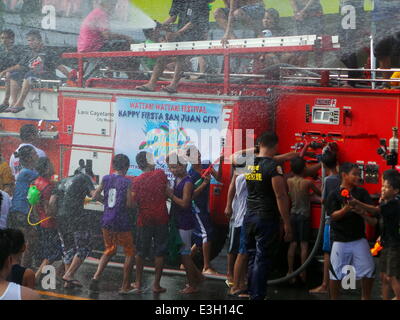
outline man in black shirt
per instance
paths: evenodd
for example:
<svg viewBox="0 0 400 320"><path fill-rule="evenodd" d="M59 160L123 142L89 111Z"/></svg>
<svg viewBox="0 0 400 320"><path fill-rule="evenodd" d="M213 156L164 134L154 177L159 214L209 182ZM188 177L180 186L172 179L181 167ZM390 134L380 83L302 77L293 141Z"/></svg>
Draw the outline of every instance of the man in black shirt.
<svg viewBox="0 0 400 320"><path fill-rule="evenodd" d="M32 30L26 34L28 45L31 50L15 65L1 72L0 77L8 72L10 73L10 90L12 102L10 107L3 111L8 112L17 113L25 109L24 106L24 102L30 90L32 80L45 78L50 79L55 79L55 70L57 69L62 72L65 76L68 76L68 70L61 64L59 55L53 49L44 46L40 33L37 31Z"/></svg>
<svg viewBox="0 0 400 320"><path fill-rule="evenodd" d="M22 51L14 46L15 36L14 31L7 29L0 32L0 42L1 46L0 51L0 78L5 77L6 87L5 98L4 96L3 102L0 106L0 112L2 112L9 107L10 92L9 77L8 73L3 71L17 64L21 58L23 51Z"/></svg>
<svg viewBox="0 0 400 320"><path fill-rule="evenodd" d="M375 269L374 262L370 253L370 248L365 236L365 222L371 225L377 224L377 219L354 205L354 199L358 200L364 203L371 204L372 200L366 190L357 186L359 181L359 170L356 164L350 163L345 163L340 166L339 175L341 178L341 184L339 189L330 193L328 197L326 205L327 212L331 219L331 235L333 242L331 253L330 286L331 299L337 299L339 295L341 280L347 275L346 266L353 266L355 270L357 279L362 279L362 299L366 300L370 299L374 279Z"/></svg>
<svg viewBox="0 0 400 320"><path fill-rule="evenodd" d="M170 27L178 18L178 31L167 33L166 39L168 42L195 41L206 40L209 26L209 3L215 0L173 0L169 15L170 15L169 19L162 24L162 27ZM162 74L169 60L164 57L160 57L157 61L150 80L147 84L136 87L137 90L144 91L154 91L158 80ZM165 87L163 90L170 93L176 93L179 81L181 79L185 57L183 56L177 56L173 80L172 81L169 86Z"/></svg>
<svg viewBox="0 0 400 320"><path fill-rule="evenodd" d="M74 275L83 262L90 253L91 249L91 236L89 220L84 209L84 201L86 196L93 197L95 192L95 188L91 179L87 174L77 173L76 175L63 179L60 183L58 187L54 190L50 200L50 205L54 211L56 202L58 206L57 221L63 244L63 260L66 272L63 277L65 282L65 287L70 288L76 286L81 286L79 282L74 279Z"/></svg>
<svg viewBox="0 0 400 320"><path fill-rule="evenodd" d="M248 192L247 203L247 212L244 218L243 227L244 225L246 236L246 246L249 258L248 267L248 284L250 299L257 300L264 300L266 295L268 275L270 271L272 262L276 253L277 243L279 240L279 222L280 215L283 220L286 241L290 241L292 236L289 215L289 200L283 175L282 167L273 159L277 152L278 138L274 133L270 132L266 132L258 139L260 147L259 155L255 158L254 165L248 167L248 172L246 178Z"/></svg>

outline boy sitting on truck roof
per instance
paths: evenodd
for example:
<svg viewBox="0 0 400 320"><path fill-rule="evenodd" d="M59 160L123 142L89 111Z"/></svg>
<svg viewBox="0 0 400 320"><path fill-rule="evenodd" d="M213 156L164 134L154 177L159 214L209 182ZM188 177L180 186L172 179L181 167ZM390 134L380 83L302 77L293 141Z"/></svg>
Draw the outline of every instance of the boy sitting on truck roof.
<svg viewBox="0 0 400 320"><path fill-rule="evenodd" d="M33 80L42 79L52 79L56 78L55 71L56 68L66 76L69 74L68 70L61 64L59 55L51 48L44 46L40 32L31 29L26 36L30 50L16 65L6 69L0 75L1 77L8 72L10 73L10 83L9 83L12 102L10 107L9 107L3 111L6 112L17 113L25 109L24 102L31 88Z"/></svg>
<svg viewBox="0 0 400 320"><path fill-rule="evenodd" d="M198 0L194 1L174 0L169 13L170 17L161 25L164 27L170 27L179 17L178 27L178 31L174 32L168 32L166 38L167 41L172 42L197 41L206 40L209 26L209 3L215 0ZM144 85L136 87L136 90L151 92L155 90L158 79L163 73L168 62L168 57L160 57L154 67L150 81ZM173 79L169 86L162 89L169 93L176 93L179 81L181 79L185 57L183 56L177 56L176 59L175 71Z"/></svg>

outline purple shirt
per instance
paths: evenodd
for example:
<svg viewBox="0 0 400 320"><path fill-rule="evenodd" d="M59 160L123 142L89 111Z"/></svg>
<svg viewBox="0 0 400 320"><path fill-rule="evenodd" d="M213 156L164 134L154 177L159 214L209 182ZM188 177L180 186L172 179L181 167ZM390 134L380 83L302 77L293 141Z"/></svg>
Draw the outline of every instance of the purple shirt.
<svg viewBox="0 0 400 320"><path fill-rule="evenodd" d="M194 229L195 225L195 217L192 211L192 205L185 209L178 205L174 202L172 202L171 209L171 216L174 217L176 224L178 229L185 230L189 230ZM178 185L175 182L174 191L174 195L182 199L183 197L183 193L184 187L186 183L192 182L190 177L187 176L181 180Z"/></svg>
<svg viewBox="0 0 400 320"><path fill-rule="evenodd" d="M127 192L131 182L129 179L124 176L113 174L111 175L107 175L103 177L102 184L104 188L104 213L102 219L102 228L115 232L126 232L131 231L132 225L129 219L126 203L127 201Z"/></svg>

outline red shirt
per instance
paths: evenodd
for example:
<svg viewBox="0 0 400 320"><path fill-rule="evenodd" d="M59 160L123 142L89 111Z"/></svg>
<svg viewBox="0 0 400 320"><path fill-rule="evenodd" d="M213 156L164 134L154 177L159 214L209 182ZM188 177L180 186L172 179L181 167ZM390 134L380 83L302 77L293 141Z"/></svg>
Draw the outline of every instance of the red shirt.
<svg viewBox="0 0 400 320"><path fill-rule="evenodd" d="M154 171L146 172L135 178L133 182L132 189L135 194L135 200L138 205L138 211L137 226L141 227L151 225L160 225L167 224L169 219L166 203L167 198L165 193L168 180L163 170L155 170Z"/></svg>
<svg viewBox="0 0 400 320"><path fill-rule="evenodd" d="M36 209L39 215L39 219L42 220L46 218L47 216L45 212L45 208L44 204L50 200L51 195L54 188L54 184L48 179L47 179L40 176L35 180L34 185L39 189L40 193L40 202L36 205ZM52 229L56 228L56 223L54 218L50 218L39 225L43 228L52 228Z"/></svg>

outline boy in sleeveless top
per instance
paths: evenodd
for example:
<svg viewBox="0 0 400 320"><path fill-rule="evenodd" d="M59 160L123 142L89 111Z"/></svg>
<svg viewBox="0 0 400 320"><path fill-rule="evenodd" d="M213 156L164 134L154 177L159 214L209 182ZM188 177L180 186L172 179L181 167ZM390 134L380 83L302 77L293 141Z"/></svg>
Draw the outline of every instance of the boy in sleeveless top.
<svg viewBox="0 0 400 320"><path fill-rule="evenodd" d="M12 265L11 272L6 280L29 288L34 289L35 285L35 273L31 269L21 266L21 262L22 256L26 248L25 239L23 234L20 230L16 229L5 229L8 235L12 242L11 249Z"/></svg>
<svg viewBox="0 0 400 320"><path fill-rule="evenodd" d="M310 210L311 212L310 191L311 191L318 195L321 195L321 191L314 185L312 181L305 179L305 161L301 158L296 158L291 161L291 168L294 174L294 177L288 179L289 194L292 205L290 214L290 218L293 232L293 240L290 244L288 252L288 274L293 273L294 260L297 244L300 243L301 251L301 263L303 264L307 258L308 254L308 246L310 227ZM305 272L302 272L300 276L303 282L305 282Z"/></svg>
<svg viewBox="0 0 400 320"><path fill-rule="evenodd" d="M20 285L6 280L12 269L12 251L13 241L10 235L10 230L0 230L0 300L39 300L40 298L36 292L29 288L23 287Z"/></svg>
<svg viewBox="0 0 400 320"><path fill-rule="evenodd" d="M192 234L195 227L195 217L191 205L193 193L193 184L187 173L187 159L175 153L168 155L166 161L168 164L169 169L175 177L175 184L173 189L167 188L167 196L170 198L172 202L170 214L172 219L174 219L181 238L183 243L180 253L182 257L182 264L184 265L189 284L179 292L185 294L190 294L198 292L198 287L202 280L204 279L200 271L198 270L191 257L191 244Z"/></svg>
<svg viewBox="0 0 400 320"><path fill-rule="evenodd" d="M130 221L127 209L131 207L131 182L126 176L130 163L129 158L123 154L117 154L113 160L113 167L116 173L104 176L102 182L95 192L94 199L99 199L102 191L104 191L104 204L105 208L101 223L105 246L105 250L101 258L96 272L91 281L90 288L91 291L99 291L99 280L105 268L112 257L116 254L118 245L123 246L125 255L124 272L122 287L119 292L121 294L127 294L135 289L131 286L131 277L133 270L134 259L136 251L131 230L133 222Z"/></svg>

